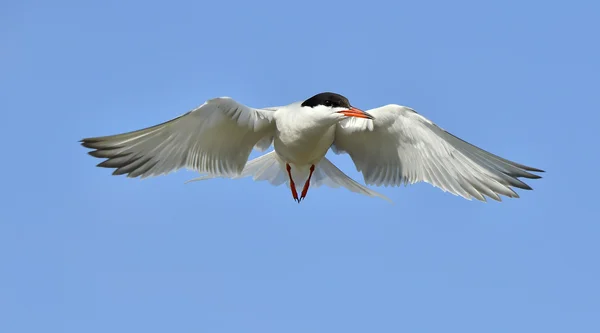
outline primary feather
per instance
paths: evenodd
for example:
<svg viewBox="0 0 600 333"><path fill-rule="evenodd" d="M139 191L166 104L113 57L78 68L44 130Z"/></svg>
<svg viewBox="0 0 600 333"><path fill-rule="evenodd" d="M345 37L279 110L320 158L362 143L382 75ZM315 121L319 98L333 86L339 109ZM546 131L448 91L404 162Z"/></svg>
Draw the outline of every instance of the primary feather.
<svg viewBox="0 0 600 333"><path fill-rule="evenodd" d="M200 172L226 176L239 174L243 169L254 146L265 149L270 145L274 130L273 111L247 107L227 97L212 99L183 115L158 125L135 131L116 135L82 139L82 145L96 150L89 152L93 156L107 159L97 166L116 169L113 174L118 175L125 174L129 177L147 177L165 174L184 167Z"/></svg>
<svg viewBox="0 0 600 333"><path fill-rule="evenodd" d="M541 177L529 172L543 172L542 170L526 166L497 156L473 145L445 131L426 118L420 115L410 108L398 105L391 104L367 111L374 116L374 120L353 118L345 119L338 124L333 149L338 153L347 152L368 184L380 186L397 186L403 184L411 184L422 181L429 183L443 190L468 199L474 198L484 201L486 196L496 200L501 200L499 195L510 197L519 197L511 187L530 189L532 188L517 178L521 177L533 179Z"/></svg>

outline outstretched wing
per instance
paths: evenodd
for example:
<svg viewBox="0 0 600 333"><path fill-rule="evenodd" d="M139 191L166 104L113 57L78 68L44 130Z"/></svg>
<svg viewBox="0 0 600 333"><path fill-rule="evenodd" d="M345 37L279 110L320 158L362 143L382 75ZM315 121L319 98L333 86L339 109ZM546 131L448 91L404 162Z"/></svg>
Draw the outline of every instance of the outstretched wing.
<svg viewBox="0 0 600 333"><path fill-rule="evenodd" d="M228 97L222 97L209 100L192 111L164 123L152 127L116 135L82 139L82 146L93 149L89 154L99 158L107 158L97 166L117 169L112 174L144 178L168 173L184 167L204 173L227 177L239 174L243 169L254 146L261 148L269 144L274 132L273 110L256 109L245 106Z"/></svg>
<svg viewBox="0 0 600 333"><path fill-rule="evenodd" d="M499 194L511 197L518 197L511 187L531 190L529 186L517 178L521 177L533 179L542 177L531 173L544 171L513 162L490 153L464 141L446 131L408 107L392 104L367 111L374 119L347 118L338 124L333 149L336 153L348 153L368 185L397 186L401 184L411 184L424 181L444 190L468 199L475 198L482 201L486 200L485 196L501 201Z"/></svg>

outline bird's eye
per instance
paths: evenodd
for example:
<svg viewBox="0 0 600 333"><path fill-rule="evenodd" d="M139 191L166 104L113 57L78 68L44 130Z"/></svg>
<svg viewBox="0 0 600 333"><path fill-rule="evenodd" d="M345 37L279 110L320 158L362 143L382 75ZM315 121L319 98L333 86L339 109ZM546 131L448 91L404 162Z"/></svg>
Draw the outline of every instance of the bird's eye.
<svg viewBox="0 0 600 333"><path fill-rule="evenodd" d="M333 105L333 104L330 100L326 100L324 103L324 105L329 107Z"/></svg>

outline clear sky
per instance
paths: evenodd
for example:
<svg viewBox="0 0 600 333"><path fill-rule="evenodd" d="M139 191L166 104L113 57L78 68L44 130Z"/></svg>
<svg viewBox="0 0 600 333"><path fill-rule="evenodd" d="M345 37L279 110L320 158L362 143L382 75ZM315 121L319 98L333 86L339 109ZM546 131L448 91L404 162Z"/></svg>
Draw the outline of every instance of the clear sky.
<svg viewBox="0 0 600 333"><path fill-rule="evenodd" d="M600 287L598 202L600 53L598 1L468 1L350 2L178 1L1 1L0 6L0 108L2 112L2 195L0 215L0 332L211 332L345 332L600 332ZM348 96L355 106L367 109L390 103L410 106L456 135L503 157L546 170L543 179L528 182L535 191L518 191L522 198L486 203L464 200L423 183L407 187L378 189L395 201L394 205L339 189L321 188L311 191L305 201L297 205L286 188L250 180L218 180L183 185L197 174L183 170L171 175L142 180L111 176L111 170L94 167L97 163L77 141L84 137L114 134L149 126L173 118L213 97L230 96L250 106L272 106L301 100L321 91L334 91ZM333 162L362 183L348 156L332 156Z"/></svg>

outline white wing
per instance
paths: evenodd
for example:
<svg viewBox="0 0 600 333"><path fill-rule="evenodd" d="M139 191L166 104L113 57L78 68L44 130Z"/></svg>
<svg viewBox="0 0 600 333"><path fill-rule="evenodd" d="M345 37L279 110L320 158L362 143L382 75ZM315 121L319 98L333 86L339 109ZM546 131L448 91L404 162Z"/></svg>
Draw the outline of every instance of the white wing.
<svg viewBox="0 0 600 333"><path fill-rule="evenodd" d="M88 138L81 140L83 146L96 150L88 153L95 157L108 159L97 166L117 169L112 174L117 175L125 174L129 177L149 177L168 173L184 167L201 172L228 177L239 174L243 169L254 146L265 149L270 145L274 133L273 110L256 109L245 106L228 97L222 97L209 100L194 110L164 123L151 127L131 132L116 135L92 138Z"/></svg>
<svg viewBox="0 0 600 333"><path fill-rule="evenodd" d="M411 184L422 181L470 200L472 197L485 202L485 195L499 201L499 194L511 197L519 197L510 187L532 189L517 177L534 179L542 177L526 171L543 172L543 171L507 160L476 147L447 132L413 110L407 107L396 105L388 105L368 111L375 119L347 118L337 125L335 141L332 149L337 153L348 152L357 168L363 175L366 184L373 185L397 186L401 184Z"/></svg>

